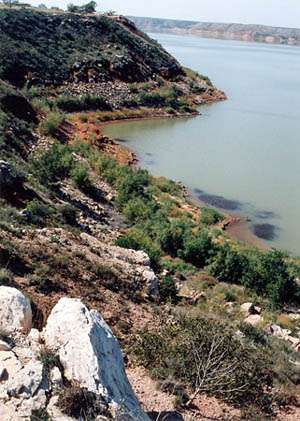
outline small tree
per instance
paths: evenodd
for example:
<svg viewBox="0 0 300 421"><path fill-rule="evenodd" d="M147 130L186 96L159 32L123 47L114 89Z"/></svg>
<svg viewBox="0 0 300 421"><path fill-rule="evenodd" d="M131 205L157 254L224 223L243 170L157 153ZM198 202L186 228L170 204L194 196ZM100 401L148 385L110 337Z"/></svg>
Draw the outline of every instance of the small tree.
<svg viewBox="0 0 300 421"><path fill-rule="evenodd" d="M67 10L72 13L95 13L96 11L97 3L94 1L93 1L81 6L77 6L73 4L72 3L67 6Z"/></svg>
<svg viewBox="0 0 300 421"><path fill-rule="evenodd" d="M10 8L14 5L15 5L19 3L19 0L2 0L2 3Z"/></svg>
<svg viewBox="0 0 300 421"><path fill-rule="evenodd" d="M96 11L97 3L94 1L90 1L90 2L83 6L82 7L83 11L86 13L95 13Z"/></svg>

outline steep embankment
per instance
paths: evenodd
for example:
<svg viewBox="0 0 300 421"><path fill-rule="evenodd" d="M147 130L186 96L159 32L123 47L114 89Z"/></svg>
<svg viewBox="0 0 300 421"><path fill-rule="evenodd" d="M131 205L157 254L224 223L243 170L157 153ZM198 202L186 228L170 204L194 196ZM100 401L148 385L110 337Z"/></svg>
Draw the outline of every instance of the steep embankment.
<svg viewBox="0 0 300 421"><path fill-rule="evenodd" d="M141 30L149 32L162 32L171 33L179 35L192 35L207 38L248 41L249 42L259 42L275 44L300 45L300 29L292 28L285 28L251 24L217 23L189 21L166 19L151 18L145 17L129 17Z"/></svg>

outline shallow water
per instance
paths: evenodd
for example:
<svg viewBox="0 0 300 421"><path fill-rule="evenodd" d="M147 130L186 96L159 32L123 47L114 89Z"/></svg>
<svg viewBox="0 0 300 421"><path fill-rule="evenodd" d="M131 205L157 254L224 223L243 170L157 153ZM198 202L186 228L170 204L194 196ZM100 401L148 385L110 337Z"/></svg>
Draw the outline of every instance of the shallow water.
<svg viewBox="0 0 300 421"><path fill-rule="evenodd" d="M209 76L215 84L228 94L228 101L201 107L201 116L187 119L139 121L113 125L104 129L107 135L120 139L136 152L141 161L141 165L155 174L182 181L200 197L213 205L250 217L253 230L272 245L300 255L300 230L299 226L300 202L300 47L295 47L258 44L175 36L164 34L152 34L155 38L183 64Z"/></svg>

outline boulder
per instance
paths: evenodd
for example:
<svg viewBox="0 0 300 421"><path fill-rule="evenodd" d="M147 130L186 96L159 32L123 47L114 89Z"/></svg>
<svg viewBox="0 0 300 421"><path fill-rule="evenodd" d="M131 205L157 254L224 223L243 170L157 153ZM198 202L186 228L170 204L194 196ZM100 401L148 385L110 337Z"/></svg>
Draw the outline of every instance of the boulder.
<svg viewBox="0 0 300 421"><path fill-rule="evenodd" d="M241 305L241 310L244 314L248 316L249 315L260 314L261 312L261 308L257 306L254 306L254 304L250 302L248 302Z"/></svg>
<svg viewBox="0 0 300 421"><path fill-rule="evenodd" d="M53 309L44 328L43 335L46 347L57 353L64 368L64 375L68 380L77 382L80 386L104 397L111 407L124 410L128 414L141 421L150 419L142 410L126 376L122 354L119 344L112 332L99 313L93 310L89 311L85 305L78 299L62 298Z"/></svg>
<svg viewBox="0 0 300 421"><path fill-rule="evenodd" d="M263 319L260 315L254 314L250 314L246 319L245 317L244 322L253 326L256 326L263 321Z"/></svg>
<svg viewBox="0 0 300 421"><path fill-rule="evenodd" d="M29 301L21 292L14 288L4 286L0 286L0 330L8 335L18 332L20 332L25 334L29 332L32 326L32 313L31 306Z"/></svg>
<svg viewBox="0 0 300 421"><path fill-rule="evenodd" d="M154 272L149 268L150 269L145 269L142 274L143 279L146 283L146 287L147 293L148 296L155 301L159 301L160 296L159 291L159 281Z"/></svg>

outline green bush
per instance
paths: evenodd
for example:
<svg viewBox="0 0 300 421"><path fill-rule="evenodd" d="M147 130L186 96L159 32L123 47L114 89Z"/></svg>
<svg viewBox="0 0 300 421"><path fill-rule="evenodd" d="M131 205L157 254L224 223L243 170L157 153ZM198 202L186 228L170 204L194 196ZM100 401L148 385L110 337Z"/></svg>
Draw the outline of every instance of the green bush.
<svg viewBox="0 0 300 421"><path fill-rule="evenodd" d="M63 219L65 223L69 224L67 225L76 226L77 224L77 212L76 208L69 204L68 204L61 206L60 211Z"/></svg>
<svg viewBox="0 0 300 421"><path fill-rule="evenodd" d="M90 189L92 185L87 168L83 165L81 164L76 164L72 170L70 176L71 174L71 178L75 185L77 187L81 190L86 192Z"/></svg>
<svg viewBox="0 0 300 421"><path fill-rule="evenodd" d="M33 160L32 165L33 171L35 175L42 184L49 186L59 180L68 177L74 165L74 160L68 146L55 143L52 147L38 157Z"/></svg>
<svg viewBox="0 0 300 421"><path fill-rule="evenodd" d="M151 213L151 207L148 202L140 198L136 198L129 200L123 209L123 212L128 221L132 224L135 224L144 221L144 220L149 218Z"/></svg>
<svg viewBox="0 0 300 421"><path fill-rule="evenodd" d="M29 221L30 222L35 225L41 225L41 226L45 225L47 221L50 217L54 215L55 212L53 208L41 202L36 199L34 199L27 205L26 209Z"/></svg>
<svg viewBox="0 0 300 421"><path fill-rule="evenodd" d="M162 302L170 302L174 304L176 304L178 300L178 290L174 281L172 277L168 276L167 276L160 282L159 291L160 297Z"/></svg>
<svg viewBox="0 0 300 421"><path fill-rule="evenodd" d="M57 136L57 132L59 128L64 121L66 117L62 114L57 112L50 112L44 120L42 120L39 126L41 133L46 136L50 136L55 137Z"/></svg>
<svg viewBox="0 0 300 421"><path fill-rule="evenodd" d="M135 170L131 170L123 177L119 180L117 185L118 197L118 202L122 205L126 204L130 200L137 197L144 198L148 197L146 188L149 186L150 181L150 177L147 171L140 169Z"/></svg>
<svg viewBox="0 0 300 421"><path fill-rule="evenodd" d="M166 229L162 231L160 238L160 242L163 250L171 255L171 256L176 257L179 251L184 249L186 239L190 236L191 232L191 224L183 220L173 220L167 227Z"/></svg>
<svg viewBox="0 0 300 421"><path fill-rule="evenodd" d="M202 209L201 207L200 222L201 223L205 225L213 225L223 220L224 218L224 216L216 210L212 208L207 207L203 207Z"/></svg>
<svg viewBox="0 0 300 421"><path fill-rule="evenodd" d="M275 308L280 308L285 304L294 300L296 295L296 284L292 275L291 275L287 261L287 256L281 252L276 250L272 250L266 253L257 253L253 259L252 255L249 260L248 272L243 276L243 283L245 286L254 290L259 294L267 297Z"/></svg>
<svg viewBox="0 0 300 421"><path fill-rule="evenodd" d="M247 258L239 252L233 249L228 245L226 244L222 247L221 247L218 253L212 260L212 262L209 268L209 273L220 281L223 282L241 284L245 274L249 270L248 262Z"/></svg>
<svg viewBox="0 0 300 421"><path fill-rule="evenodd" d="M107 111L111 110L110 106L104 98L100 96L96 96L87 94L88 95L77 96L71 97L73 96L61 96L55 99L53 103L55 107L56 105L60 109L65 112L72 112L91 111L98 110Z"/></svg>
<svg viewBox="0 0 300 421"><path fill-rule="evenodd" d="M151 265L155 268L159 266L161 255L161 251L158 245L155 244L152 239L148 236L144 232L137 229L132 229L125 235L117 239L116 244L121 247L129 249L137 250L142 250L147 253L151 261Z"/></svg>
<svg viewBox="0 0 300 421"><path fill-rule="evenodd" d="M184 258L187 262L201 268L205 266L209 263L210 259L216 255L218 248L214 243L208 231L204 230L198 234L190 236L185 242L184 249L180 257Z"/></svg>
<svg viewBox="0 0 300 421"><path fill-rule="evenodd" d="M224 282L241 284L250 289L255 291L258 295L266 297L274 308L280 308L285 304L297 300L297 287L293 277L289 270L289 266L286 260L286 255L279 251L274 250L264 253L265 252L256 251L249 254L242 253L233 249L228 245L221 247L218 253L213 259L209 269L209 273L220 281Z"/></svg>

